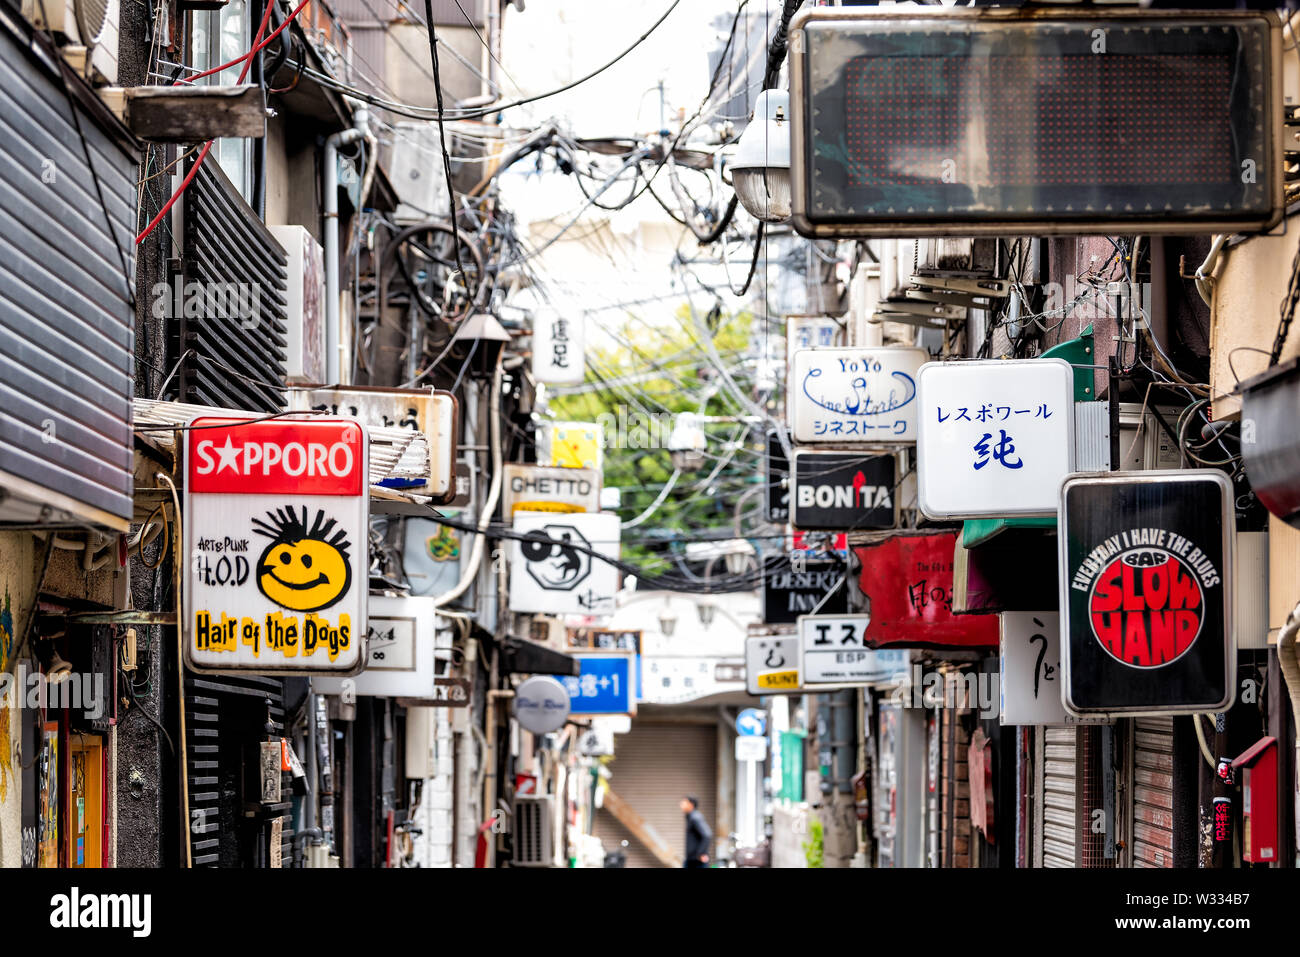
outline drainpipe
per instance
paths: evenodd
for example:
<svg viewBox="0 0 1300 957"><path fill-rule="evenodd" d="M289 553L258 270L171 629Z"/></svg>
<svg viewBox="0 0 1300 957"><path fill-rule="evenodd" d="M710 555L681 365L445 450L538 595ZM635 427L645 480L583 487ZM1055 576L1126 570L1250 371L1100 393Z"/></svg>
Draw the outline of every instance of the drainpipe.
<svg viewBox="0 0 1300 957"><path fill-rule="evenodd" d="M326 379L329 384L339 384L343 345L340 329L340 285L337 156L339 146L348 145L366 137L369 132L369 109L359 106L354 113L354 126L331 135L325 142L324 163L324 253L326 277Z"/></svg>

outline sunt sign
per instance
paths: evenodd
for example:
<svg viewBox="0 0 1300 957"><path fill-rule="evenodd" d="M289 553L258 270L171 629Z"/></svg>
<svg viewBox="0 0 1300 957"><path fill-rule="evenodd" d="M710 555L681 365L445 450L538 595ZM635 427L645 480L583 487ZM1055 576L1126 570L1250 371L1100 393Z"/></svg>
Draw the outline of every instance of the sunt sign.
<svg viewBox="0 0 1300 957"><path fill-rule="evenodd" d="M186 475L184 537L188 573L185 590L186 662L197 671L354 675L365 662L368 550L368 439L364 427L354 420L285 418L263 421L200 416L191 422L184 442Z"/></svg>
<svg viewBox="0 0 1300 957"><path fill-rule="evenodd" d="M1231 702L1234 684L1230 666L1235 654L1229 584L1234 544L1231 485L1222 473L1210 469L1069 478L1062 488L1060 527L1062 582L1064 700L1068 709L1079 714L1223 711Z"/></svg>

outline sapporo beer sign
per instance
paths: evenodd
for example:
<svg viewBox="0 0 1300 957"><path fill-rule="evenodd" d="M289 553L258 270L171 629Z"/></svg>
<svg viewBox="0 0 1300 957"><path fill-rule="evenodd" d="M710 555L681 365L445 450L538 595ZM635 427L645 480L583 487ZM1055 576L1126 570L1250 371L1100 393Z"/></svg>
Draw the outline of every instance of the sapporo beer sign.
<svg viewBox="0 0 1300 957"><path fill-rule="evenodd" d="M1060 510L1061 600L1066 641L1062 656L1066 708L1079 714L1184 713L1225 711L1233 699L1235 648L1230 601L1234 535L1231 486L1225 475L1212 469L1069 478L1063 486Z"/></svg>
<svg viewBox="0 0 1300 957"><path fill-rule="evenodd" d="M185 592L185 638L187 662L194 670L218 672L354 674L364 665L368 582L368 439L364 427L356 421L330 418L250 420L200 416L186 431L184 543L189 564Z"/></svg>

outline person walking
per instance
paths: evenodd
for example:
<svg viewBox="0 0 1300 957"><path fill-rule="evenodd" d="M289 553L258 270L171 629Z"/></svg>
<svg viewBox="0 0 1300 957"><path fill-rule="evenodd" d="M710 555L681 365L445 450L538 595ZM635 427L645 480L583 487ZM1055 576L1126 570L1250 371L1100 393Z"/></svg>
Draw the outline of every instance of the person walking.
<svg viewBox="0 0 1300 957"><path fill-rule="evenodd" d="M709 863L709 851L713 837L712 831L699 809L699 800L692 796L684 796L680 803L681 809L685 815L686 833L684 868L707 868Z"/></svg>

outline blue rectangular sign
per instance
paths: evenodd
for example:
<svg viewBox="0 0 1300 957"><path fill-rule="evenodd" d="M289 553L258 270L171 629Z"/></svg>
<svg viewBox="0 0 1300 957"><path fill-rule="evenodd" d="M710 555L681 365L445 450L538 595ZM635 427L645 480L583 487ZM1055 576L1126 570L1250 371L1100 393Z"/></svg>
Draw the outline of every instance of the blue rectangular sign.
<svg viewBox="0 0 1300 957"><path fill-rule="evenodd" d="M596 654L592 655L573 655L580 665L580 675L560 678L570 697L572 715L612 714L632 714L635 709L635 676L633 672L633 656L625 654Z"/></svg>

